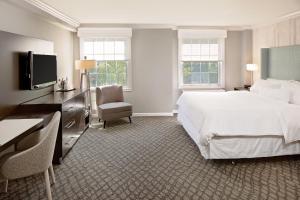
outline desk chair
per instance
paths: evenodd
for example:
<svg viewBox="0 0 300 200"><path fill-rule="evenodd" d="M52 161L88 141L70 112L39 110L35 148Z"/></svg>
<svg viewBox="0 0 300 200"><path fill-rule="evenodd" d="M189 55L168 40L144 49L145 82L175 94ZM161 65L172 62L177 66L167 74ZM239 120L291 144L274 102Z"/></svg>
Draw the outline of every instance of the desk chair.
<svg viewBox="0 0 300 200"><path fill-rule="evenodd" d="M25 177L40 173L44 173L44 175L48 200L52 200L49 176L48 170L51 175L53 183L55 183L54 171L53 170L52 162L59 124L61 116L61 112L56 112L53 117L49 124L44 128L27 136L26 138L16 145L16 152L6 154L0 158L0 179L6 179L6 184L5 189L7 193L8 180L11 180Z"/></svg>

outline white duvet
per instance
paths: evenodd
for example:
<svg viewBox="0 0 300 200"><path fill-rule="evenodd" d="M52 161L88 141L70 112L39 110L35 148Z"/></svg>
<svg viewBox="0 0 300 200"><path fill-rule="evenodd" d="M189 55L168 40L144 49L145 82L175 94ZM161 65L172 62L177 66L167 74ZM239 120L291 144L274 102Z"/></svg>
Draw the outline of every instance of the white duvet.
<svg viewBox="0 0 300 200"><path fill-rule="evenodd" d="M188 118L199 133L199 143L205 145L209 143L210 139L216 136L284 136L286 144L287 143L300 140L300 106L289 104L261 96L250 92L233 91L231 92L184 92L179 99L177 103L179 106L179 115L182 111Z"/></svg>

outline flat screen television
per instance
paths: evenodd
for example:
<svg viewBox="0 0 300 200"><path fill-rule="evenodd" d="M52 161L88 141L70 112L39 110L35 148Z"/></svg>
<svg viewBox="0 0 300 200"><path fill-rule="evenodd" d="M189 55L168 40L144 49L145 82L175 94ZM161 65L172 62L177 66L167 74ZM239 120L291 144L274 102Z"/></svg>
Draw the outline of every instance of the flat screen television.
<svg viewBox="0 0 300 200"><path fill-rule="evenodd" d="M57 62L56 57L55 55L51 55L35 54L31 51L30 51L26 54L28 55L23 55L24 57L20 59L21 61L20 65L21 69L20 68L21 75L20 73L21 78L20 85L22 89L29 89L31 90L44 88L53 85L57 82Z"/></svg>

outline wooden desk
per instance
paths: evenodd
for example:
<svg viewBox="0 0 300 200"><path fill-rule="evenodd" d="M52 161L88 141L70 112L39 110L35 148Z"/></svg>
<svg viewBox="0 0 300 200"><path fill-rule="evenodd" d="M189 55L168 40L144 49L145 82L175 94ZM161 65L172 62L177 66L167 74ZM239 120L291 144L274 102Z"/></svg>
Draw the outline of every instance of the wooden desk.
<svg viewBox="0 0 300 200"><path fill-rule="evenodd" d="M42 127L43 125L43 119L39 118L35 119L7 119L0 121L0 151L2 151L8 147L16 143L34 131Z"/></svg>

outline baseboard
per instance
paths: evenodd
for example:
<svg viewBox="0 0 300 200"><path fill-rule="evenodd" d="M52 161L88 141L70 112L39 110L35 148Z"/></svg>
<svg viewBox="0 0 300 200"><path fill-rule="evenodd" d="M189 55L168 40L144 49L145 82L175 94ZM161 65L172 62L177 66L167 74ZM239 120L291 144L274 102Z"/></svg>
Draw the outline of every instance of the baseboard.
<svg viewBox="0 0 300 200"><path fill-rule="evenodd" d="M173 113L133 113L133 116L139 117L150 116L173 116Z"/></svg>
<svg viewBox="0 0 300 200"><path fill-rule="evenodd" d="M173 116L175 112L173 110L173 113L133 113L133 115L131 116L138 117L143 117L150 116L148 117L153 116ZM98 118L98 115L95 113L93 113L92 116L92 118Z"/></svg>

